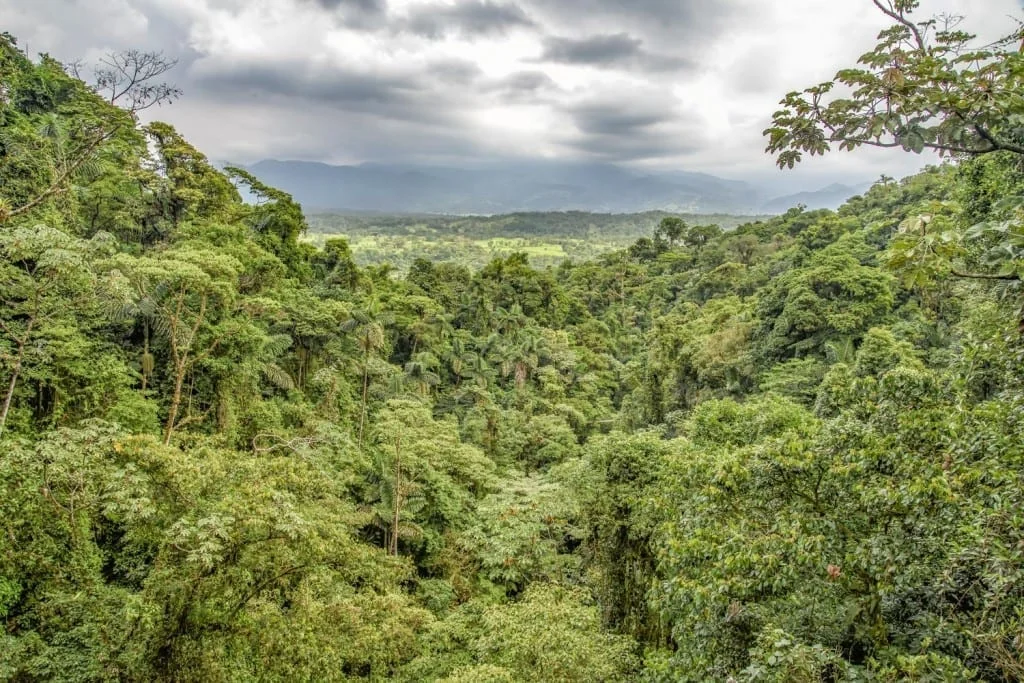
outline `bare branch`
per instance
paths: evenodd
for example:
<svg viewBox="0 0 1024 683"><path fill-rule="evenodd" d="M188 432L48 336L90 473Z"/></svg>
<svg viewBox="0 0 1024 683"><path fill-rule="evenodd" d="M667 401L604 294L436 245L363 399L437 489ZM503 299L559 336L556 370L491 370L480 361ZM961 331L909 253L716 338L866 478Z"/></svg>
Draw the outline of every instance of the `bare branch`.
<svg viewBox="0 0 1024 683"><path fill-rule="evenodd" d="M162 52L145 52L137 50L129 50L124 52L110 53L100 60L93 72L93 88L112 104L119 104L134 114L140 111L174 101L180 97L182 91L174 85L158 81L160 77L172 70L178 63L176 59L165 57ZM79 66L73 63L74 74L78 75Z"/></svg>
<svg viewBox="0 0 1024 683"><path fill-rule="evenodd" d="M890 1L887 6L880 0L872 0L875 5L885 14L911 31L918 48L923 51L927 48L926 42L918 26L914 24L911 20L907 19L903 12L896 9Z"/></svg>

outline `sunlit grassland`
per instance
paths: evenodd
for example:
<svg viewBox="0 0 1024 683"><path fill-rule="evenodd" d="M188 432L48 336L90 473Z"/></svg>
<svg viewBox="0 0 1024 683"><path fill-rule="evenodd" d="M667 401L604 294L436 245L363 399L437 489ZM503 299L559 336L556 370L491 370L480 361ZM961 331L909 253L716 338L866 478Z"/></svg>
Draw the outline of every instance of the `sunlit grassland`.
<svg viewBox="0 0 1024 683"><path fill-rule="evenodd" d="M667 214L660 212L616 215L575 212L554 212L483 217L433 216L377 216L334 214L317 214L309 217L311 230L304 239L321 247L329 238L347 238L356 262L361 266L391 264L399 274L405 273L416 258L438 262L454 262L478 269L493 259L519 252L527 255L532 265L539 268L554 267L566 260L582 262L628 246L641 237L650 237L657 223ZM683 216L691 224L716 224L728 229L758 217L716 215L698 216Z"/></svg>

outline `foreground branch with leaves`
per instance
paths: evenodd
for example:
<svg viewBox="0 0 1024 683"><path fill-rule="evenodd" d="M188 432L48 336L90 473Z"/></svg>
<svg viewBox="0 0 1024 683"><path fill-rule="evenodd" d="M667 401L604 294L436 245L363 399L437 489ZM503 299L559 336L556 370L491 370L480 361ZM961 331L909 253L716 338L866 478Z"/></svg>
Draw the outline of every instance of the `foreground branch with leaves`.
<svg viewBox="0 0 1024 683"><path fill-rule="evenodd" d="M960 17L944 16L919 22L913 14L920 4L917 0L872 0L894 24L880 33L877 46L859 59L860 68L840 70L832 80L786 96L765 135L769 137L768 152L776 155L778 166L793 168L806 155L823 155L835 144L842 150L852 150L864 145L887 148L899 148L917 153L930 149L944 155L980 155L1003 151L1024 155L1024 51L1020 29L989 45L976 45L975 37L959 29Z"/></svg>

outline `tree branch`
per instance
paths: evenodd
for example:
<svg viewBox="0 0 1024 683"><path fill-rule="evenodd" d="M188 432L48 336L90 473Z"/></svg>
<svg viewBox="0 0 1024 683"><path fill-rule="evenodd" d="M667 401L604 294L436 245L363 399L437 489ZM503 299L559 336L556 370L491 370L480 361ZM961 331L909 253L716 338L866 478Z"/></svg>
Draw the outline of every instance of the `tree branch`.
<svg viewBox="0 0 1024 683"><path fill-rule="evenodd" d="M63 171L51 184L45 191L24 205L8 212L7 219L11 218L27 212L38 206L51 197L62 194L68 190L67 183L77 170L88 161L99 146L104 142L112 137L116 130L115 128L105 132L87 145L81 152L78 158Z"/></svg>
<svg viewBox="0 0 1024 683"><path fill-rule="evenodd" d="M273 583L290 575L308 568L311 564L302 564L287 569L262 581L252 588L233 608L226 621L229 623L233 621L244 607L265 588Z"/></svg>
<svg viewBox="0 0 1024 683"><path fill-rule="evenodd" d="M996 151L996 148L976 149L961 147L956 147L939 143L931 143L927 142L923 145L929 149L953 153L966 154L984 154L989 152ZM884 142L877 140L838 137L830 140L830 142L848 142L860 145L865 145L889 149L902 147L902 143L898 142Z"/></svg>
<svg viewBox="0 0 1024 683"><path fill-rule="evenodd" d="M1022 279L1019 275L1011 273L1007 274L966 273L955 269L951 269L950 272L953 276L968 279L994 280L1009 281L1019 281Z"/></svg>
<svg viewBox="0 0 1024 683"><path fill-rule="evenodd" d="M872 0L875 5L885 14L905 27L910 30L916 41L918 47L922 52L927 49L926 43L922 34L917 26L903 15L903 13L894 9L891 4L887 7L879 0Z"/></svg>
<svg viewBox="0 0 1024 683"><path fill-rule="evenodd" d="M985 128L979 124L972 124L978 135L991 144L995 150L999 150L1008 151L1024 155L1024 146L1002 140L998 138Z"/></svg>

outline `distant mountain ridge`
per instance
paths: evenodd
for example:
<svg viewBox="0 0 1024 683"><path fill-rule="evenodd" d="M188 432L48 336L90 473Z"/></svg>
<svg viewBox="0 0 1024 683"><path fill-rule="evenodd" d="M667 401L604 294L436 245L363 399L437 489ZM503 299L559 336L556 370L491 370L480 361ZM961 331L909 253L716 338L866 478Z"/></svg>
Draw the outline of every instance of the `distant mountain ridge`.
<svg viewBox="0 0 1024 683"><path fill-rule="evenodd" d="M263 160L246 168L263 181L290 193L310 212L338 210L396 213L461 214L498 214L525 211L585 211L603 213L631 213L655 210L676 212L749 214L780 213L800 202L811 208L833 208L858 192L853 187L833 185L818 192L804 193L785 198L767 199L762 191L749 183L723 179L709 174L678 171L662 173L639 173L609 164L542 162L477 169L367 163L354 166L335 166L318 162Z"/></svg>
<svg viewBox="0 0 1024 683"><path fill-rule="evenodd" d="M810 192L803 192L777 197L763 204L762 209L765 213L772 214L783 213L791 208L801 205L808 209L834 209L841 205L850 198L863 193L871 187L871 182L859 185L846 185L836 183L816 191Z"/></svg>

